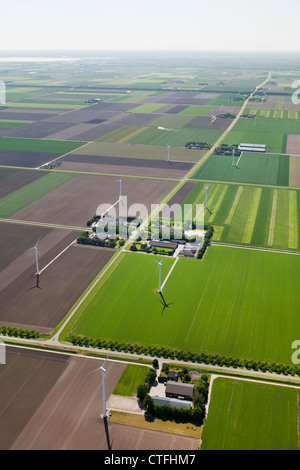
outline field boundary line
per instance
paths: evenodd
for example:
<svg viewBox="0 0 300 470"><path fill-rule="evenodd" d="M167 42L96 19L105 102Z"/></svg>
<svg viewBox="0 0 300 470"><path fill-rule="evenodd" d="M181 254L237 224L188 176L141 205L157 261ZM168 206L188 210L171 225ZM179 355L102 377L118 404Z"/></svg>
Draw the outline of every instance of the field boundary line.
<svg viewBox="0 0 300 470"><path fill-rule="evenodd" d="M270 248L266 247L258 247L251 245L243 245L233 244L218 242L213 242L212 240L211 245L228 247L229 248L234 248L250 250L261 251L278 253L294 255L300 255L300 252L281 249Z"/></svg>
<svg viewBox="0 0 300 470"><path fill-rule="evenodd" d="M17 224L24 225L28 225L44 227L48 228L61 229L79 231L81 232L87 230L87 228L82 227L64 226L66 225L53 224L41 222L28 221L24 220L12 219L4 218L0 218L0 222Z"/></svg>
<svg viewBox="0 0 300 470"><path fill-rule="evenodd" d="M271 246L273 245L274 233L277 206L278 190L275 189L274 191L271 218L269 232L268 245Z"/></svg>
<svg viewBox="0 0 300 470"><path fill-rule="evenodd" d="M238 190L235 197L234 201L232 205L228 216L225 222L225 225L229 225L231 222L235 212L237 206L240 198L243 191L243 186L239 186Z"/></svg>

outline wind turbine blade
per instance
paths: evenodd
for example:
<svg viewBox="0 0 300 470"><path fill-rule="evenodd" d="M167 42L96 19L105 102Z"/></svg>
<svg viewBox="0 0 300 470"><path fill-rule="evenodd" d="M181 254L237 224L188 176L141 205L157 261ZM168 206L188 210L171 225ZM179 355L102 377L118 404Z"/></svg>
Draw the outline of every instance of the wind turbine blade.
<svg viewBox="0 0 300 470"><path fill-rule="evenodd" d="M101 367L98 368L86 374L87 375L89 375L97 371L101 370Z"/></svg>
<svg viewBox="0 0 300 470"><path fill-rule="evenodd" d="M38 245L40 240L40 236L35 246L36 249Z"/></svg>
<svg viewBox="0 0 300 470"><path fill-rule="evenodd" d="M110 354L111 353L109 353L106 358L104 362L101 367L104 368L104 366Z"/></svg>

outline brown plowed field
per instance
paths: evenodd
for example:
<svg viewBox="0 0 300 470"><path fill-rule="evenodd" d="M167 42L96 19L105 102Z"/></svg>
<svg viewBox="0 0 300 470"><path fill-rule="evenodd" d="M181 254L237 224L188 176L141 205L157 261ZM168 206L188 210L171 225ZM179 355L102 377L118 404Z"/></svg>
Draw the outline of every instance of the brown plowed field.
<svg viewBox="0 0 300 470"><path fill-rule="evenodd" d="M100 371L87 376L90 371L102 366L103 361L79 356L73 357L66 355L47 352L25 350L9 347L7 351L7 365L0 365L0 374L2 386L0 390L0 448L14 450L107 450L107 444L103 422L100 416L102 412L102 379ZM197 439L109 423L109 437L112 450L197 450L201 444ZM123 363L108 361L106 365L106 398L112 393L125 367Z"/></svg>
<svg viewBox="0 0 300 470"><path fill-rule="evenodd" d="M286 153L292 155L300 155L300 135L293 134L289 134L287 137L287 146Z"/></svg>
<svg viewBox="0 0 300 470"><path fill-rule="evenodd" d="M1 289L0 296L1 309L0 316L0 325L13 326L25 329L33 329L42 333L50 333L59 324L81 295L111 258L116 251L112 249L81 246L71 246L41 273L40 277L39 288L36 287L35 274L36 270L34 252L30 251L23 254L9 266L1 272L0 276L5 278L5 283ZM50 253L44 256L42 238L39 247L40 256L39 263L41 271L59 252L58 247L62 249L75 240L78 233L69 233L65 239L52 250L52 256L50 260ZM47 240L56 234L50 233Z"/></svg>
<svg viewBox="0 0 300 470"><path fill-rule="evenodd" d="M126 175L176 179L177 178L181 178L193 167L194 163L173 161L169 162L161 160L139 159L134 158L112 157L91 156L83 155L74 154L64 157L61 161L63 162L59 169L69 171L94 172L108 174Z"/></svg>
<svg viewBox="0 0 300 470"><path fill-rule="evenodd" d="M96 214L97 207L101 204L115 204L119 198L119 183L116 182L116 177L78 174L79 175L29 205L12 216L13 219L80 227L85 226L87 221ZM177 184L171 181L147 180L135 178L124 178L123 183L123 196L128 196L128 206L132 204L139 203L145 204L149 210L151 205L159 203L164 196Z"/></svg>
<svg viewBox="0 0 300 470"><path fill-rule="evenodd" d="M47 172L40 172L32 170L23 170L8 168L0 168L0 198L4 197L9 194L38 179L43 176L47 174Z"/></svg>

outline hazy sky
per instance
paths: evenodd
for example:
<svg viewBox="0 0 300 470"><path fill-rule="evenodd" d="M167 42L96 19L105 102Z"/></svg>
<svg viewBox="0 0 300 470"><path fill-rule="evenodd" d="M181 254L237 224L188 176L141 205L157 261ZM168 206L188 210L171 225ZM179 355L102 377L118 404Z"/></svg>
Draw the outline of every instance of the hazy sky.
<svg viewBox="0 0 300 470"><path fill-rule="evenodd" d="M287 50L291 51L300 50L300 29L298 23L300 16L300 0L294 0L179 0L83 0L10 0L0 5L0 50L51 49L89 49L102 50L129 49L217 50Z"/></svg>

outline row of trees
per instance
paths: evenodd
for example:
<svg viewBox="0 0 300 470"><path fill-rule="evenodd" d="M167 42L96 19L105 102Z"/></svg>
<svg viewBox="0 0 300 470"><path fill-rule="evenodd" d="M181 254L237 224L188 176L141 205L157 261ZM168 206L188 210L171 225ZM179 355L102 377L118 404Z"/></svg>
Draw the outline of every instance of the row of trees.
<svg viewBox="0 0 300 470"><path fill-rule="evenodd" d="M40 333L34 330L25 330L21 328L16 328L4 326L0 326L0 335L12 337L17 337L29 339L34 339L39 337Z"/></svg>
<svg viewBox="0 0 300 470"><path fill-rule="evenodd" d="M207 248L210 244L210 242L214 232L214 230L213 226L209 226L205 234L203 246L199 249L197 256L198 259L202 259Z"/></svg>
<svg viewBox="0 0 300 470"><path fill-rule="evenodd" d="M83 233L78 236L77 241L78 244L89 245L104 247L115 248L117 244L118 243L114 240L102 240L96 237L97 238L91 238L89 237L89 233L85 230Z"/></svg>
<svg viewBox="0 0 300 470"><path fill-rule="evenodd" d="M143 355L154 357L160 357L168 359L176 359L182 361L203 364L252 370L264 372L268 372L285 375L300 376L300 366L294 365L278 364L278 363L235 358L226 356L213 354L204 352L200 353L169 348L125 343L95 339L75 335L71 335L68 339L73 345L88 347L107 350L126 352L134 354Z"/></svg>

